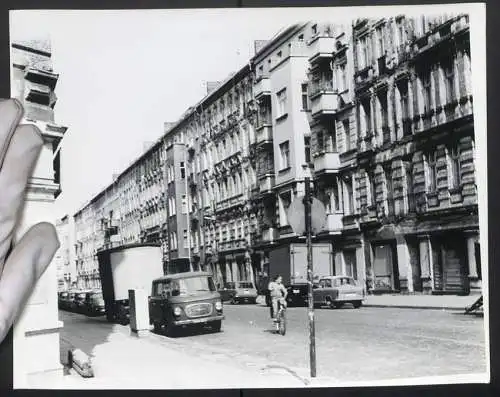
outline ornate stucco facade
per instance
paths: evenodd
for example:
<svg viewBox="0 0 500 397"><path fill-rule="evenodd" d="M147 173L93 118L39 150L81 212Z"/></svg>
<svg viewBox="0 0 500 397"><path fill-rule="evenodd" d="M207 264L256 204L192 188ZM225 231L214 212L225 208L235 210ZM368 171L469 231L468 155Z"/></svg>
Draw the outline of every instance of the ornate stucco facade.
<svg viewBox="0 0 500 397"><path fill-rule="evenodd" d="M250 62L214 88L175 123L165 123L164 135L110 184L75 215L78 269L81 286L94 285L97 270L96 251L104 245L156 240L163 244L166 273L202 268L211 271L219 284L233 280L267 280L269 249L299 240L288 225L287 210L293 200L304 193L304 178L312 175L315 194L324 204L327 212L326 228L313 239L332 244L336 274L352 274L373 292L464 293L480 289L479 234L474 158L475 154L468 17L464 15L428 18L395 17L340 24L310 22L289 27L269 42L262 42Z"/></svg>

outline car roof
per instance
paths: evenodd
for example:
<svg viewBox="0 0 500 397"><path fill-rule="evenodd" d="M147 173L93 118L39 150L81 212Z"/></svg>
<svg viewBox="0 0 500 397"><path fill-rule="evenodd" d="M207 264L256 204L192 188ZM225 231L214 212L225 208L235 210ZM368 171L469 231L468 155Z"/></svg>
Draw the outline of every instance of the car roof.
<svg viewBox="0 0 500 397"><path fill-rule="evenodd" d="M189 278L204 276L213 276L208 272L204 272L201 271L197 272L185 272L172 274L160 277L153 280L153 282L156 282L170 280L175 280Z"/></svg>

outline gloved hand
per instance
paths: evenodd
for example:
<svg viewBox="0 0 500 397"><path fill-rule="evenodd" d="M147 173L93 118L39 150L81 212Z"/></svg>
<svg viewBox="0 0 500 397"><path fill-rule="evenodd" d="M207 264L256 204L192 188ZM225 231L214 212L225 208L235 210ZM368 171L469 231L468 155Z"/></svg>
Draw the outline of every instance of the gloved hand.
<svg viewBox="0 0 500 397"><path fill-rule="evenodd" d="M24 111L19 101L11 100L0 100L0 342L2 342L16 318L20 313L34 288L37 281L50 263L59 246L59 242L55 228L52 224L44 222L32 226L17 243L13 241L16 226L21 216L23 210L27 183L32 172L43 144L42 138L38 129L32 125L19 125Z"/></svg>

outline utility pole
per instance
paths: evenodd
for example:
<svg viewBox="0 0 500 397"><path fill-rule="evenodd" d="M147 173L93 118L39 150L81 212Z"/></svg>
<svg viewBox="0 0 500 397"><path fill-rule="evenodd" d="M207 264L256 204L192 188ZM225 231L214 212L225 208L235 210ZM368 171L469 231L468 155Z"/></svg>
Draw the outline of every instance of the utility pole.
<svg viewBox="0 0 500 397"><path fill-rule="evenodd" d="M305 213L305 223L307 247L307 264L308 286L308 312L309 322L310 344L310 374L312 378L316 377L316 358L315 335L314 303L313 300L313 273L312 250L311 212L312 200L310 183L311 183L310 177L305 177L305 195L304 199Z"/></svg>

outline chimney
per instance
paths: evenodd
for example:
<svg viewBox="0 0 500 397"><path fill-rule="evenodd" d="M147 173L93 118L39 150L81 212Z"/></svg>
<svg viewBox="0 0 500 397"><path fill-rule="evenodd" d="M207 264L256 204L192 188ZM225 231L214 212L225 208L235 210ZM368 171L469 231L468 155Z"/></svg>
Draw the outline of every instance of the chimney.
<svg viewBox="0 0 500 397"><path fill-rule="evenodd" d="M254 48L255 54L259 53L262 49L263 48L267 45L269 41L267 40L255 40L254 43Z"/></svg>
<svg viewBox="0 0 500 397"><path fill-rule="evenodd" d="M214 82L207 82L206 85L207 91L207 95L208 95L217 88L220 84L219 80Z"/></svg>

